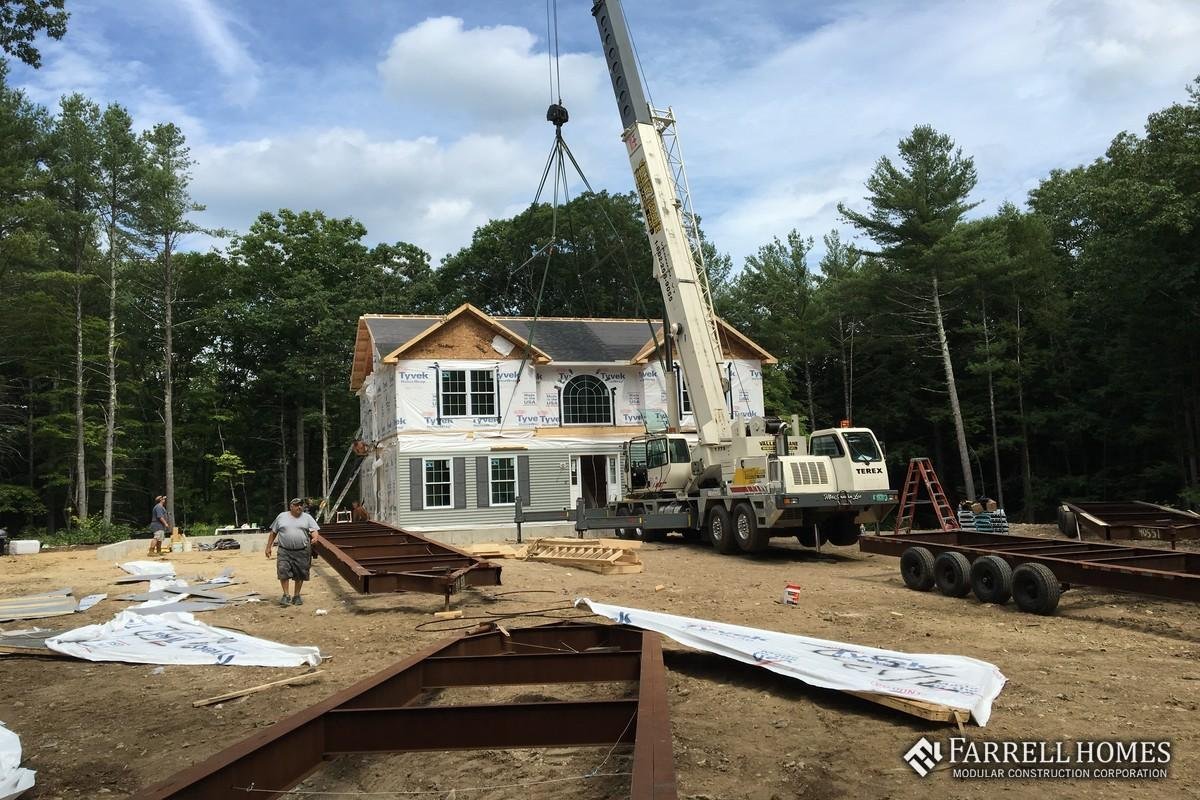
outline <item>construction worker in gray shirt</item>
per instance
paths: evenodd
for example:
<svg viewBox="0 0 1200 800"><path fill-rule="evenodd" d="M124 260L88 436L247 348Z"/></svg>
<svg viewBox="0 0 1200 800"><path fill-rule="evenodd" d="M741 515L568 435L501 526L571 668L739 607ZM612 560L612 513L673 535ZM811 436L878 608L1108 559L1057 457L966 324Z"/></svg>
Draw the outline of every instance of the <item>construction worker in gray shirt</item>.
<svg viewBox="0 0 1200 800"><path fill-rule="evenodd" d="M311 564L311 543L319 537L319 526L313 517L303 510L303 501L299 497L291 500L288 511L279 514L270 526L270 531L264 553L269 560L272 556L272 548L278 539L279 553L277 561L277 573L283 592L279 602L281 606L302 605L301 590L303 583L309 579ZM294 590L289 594L289 579L294 583Z"/></svg>

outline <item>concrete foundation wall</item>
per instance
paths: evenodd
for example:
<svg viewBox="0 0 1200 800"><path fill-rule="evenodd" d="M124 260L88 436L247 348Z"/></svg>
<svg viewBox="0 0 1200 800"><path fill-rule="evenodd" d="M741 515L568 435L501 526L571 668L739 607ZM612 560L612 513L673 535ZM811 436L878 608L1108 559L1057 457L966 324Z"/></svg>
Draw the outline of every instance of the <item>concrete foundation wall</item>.
<svg viewBox="0 0 1200 800"><path fill-rule="evenodd" d="M97 559L110 561L133 560L146 555L151 539L134 539L102 546L95 551ZM187 537L187 541L191 546L193 552L197 551L200 543L213 544L219 539L232 538L239 542L242 552L260 552L264 550L268 533L247 533L245 534L223 534L219 536L205 536ZM166 539L163 544L164 554L170 555L170 540Z"/></svg>

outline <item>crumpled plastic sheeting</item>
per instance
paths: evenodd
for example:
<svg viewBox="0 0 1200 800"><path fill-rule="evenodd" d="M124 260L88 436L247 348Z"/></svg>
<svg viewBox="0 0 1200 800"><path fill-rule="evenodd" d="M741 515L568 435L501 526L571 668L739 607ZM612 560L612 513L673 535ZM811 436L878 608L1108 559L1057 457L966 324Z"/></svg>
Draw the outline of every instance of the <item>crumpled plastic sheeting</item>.
<svg viewBox="0 0 1200 800"><path fill-rule="evenodd" d="M322 660L318 647L291 646L208 625L195 619L191 613L177 612L143 615L123 611L106 624L80 627L46 640L47 647L56 652L86 660L171 665L217 665L278 667L317 666Z"/></svg>
<svg viewBox="0 0 1200 800"><path fill-rule="evenodd" d="M20 767L22 753L19 736L8 729L0 721L0 800L13 800L35 785L35 771Z"/></svg>
<svg viewBox="0 0 1200 800"><path fill-rule="evenodd" d="M175 575L175 567L169 562L145 561L131 561L119 564L120 568L131 575L142 576L154 576Z"/></svg>
<svg viewBox="0 0 1200 800"><path fill-rule="evenodd" d="M595 613L619 623L664 634L681 644L761 667L814 686L842 691L870 692L924 701L968 711L981 727L987 724L992 704L1007 680L995 665L971 657L937 654L912 654L645 610L598 603L586 598L576 598L575 607L586 606Z"/></svg>

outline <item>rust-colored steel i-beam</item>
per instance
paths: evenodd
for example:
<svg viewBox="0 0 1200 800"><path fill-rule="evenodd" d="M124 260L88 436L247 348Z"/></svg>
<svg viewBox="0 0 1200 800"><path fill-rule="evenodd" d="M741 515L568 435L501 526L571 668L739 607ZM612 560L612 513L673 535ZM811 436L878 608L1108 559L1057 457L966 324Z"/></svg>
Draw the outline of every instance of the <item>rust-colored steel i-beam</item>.
<svg viewBox="0 0 1200 800"><path fill-rule="evenodd" d="M386 593L402 591L424 592L444 595L448 606L450 596L469 586L500 585L501 567L465 552L407 531L377 522L335 524L323 528L313 548L359 593Z"/></svg>
<svg viewBox="0 0 1200 800"><path fill-rule="evenodd" d="M536 747L633 745L630 800L673 800L677 797L665 672L659 634L617 625L564 622L503 632L494 627L442 640L422 652L276 724L133 796L132 800L202 800L279 797L321 766L324 759L341 754ZM637 698L431 706L417 705L425 692L455 687L637 681Z"/></svg>

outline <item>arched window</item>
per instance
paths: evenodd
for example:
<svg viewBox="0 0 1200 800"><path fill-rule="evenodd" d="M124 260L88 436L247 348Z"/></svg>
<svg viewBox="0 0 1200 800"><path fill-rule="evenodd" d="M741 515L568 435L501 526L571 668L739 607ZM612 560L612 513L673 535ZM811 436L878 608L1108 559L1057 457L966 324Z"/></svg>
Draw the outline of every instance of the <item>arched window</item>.
<svg viewBox="0 0 1200 800"><path fill-rule="evenodd" d="M563 424L611 424L613 420L611 399L611 395L605 383L594 375L579 375L570 379L562 389L561 410Z"/></svg>

